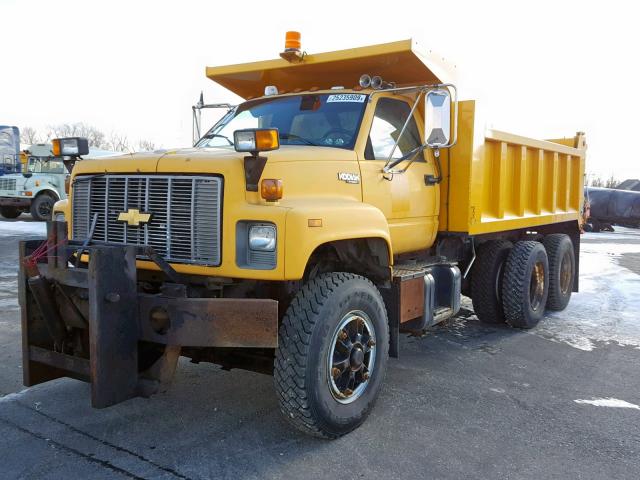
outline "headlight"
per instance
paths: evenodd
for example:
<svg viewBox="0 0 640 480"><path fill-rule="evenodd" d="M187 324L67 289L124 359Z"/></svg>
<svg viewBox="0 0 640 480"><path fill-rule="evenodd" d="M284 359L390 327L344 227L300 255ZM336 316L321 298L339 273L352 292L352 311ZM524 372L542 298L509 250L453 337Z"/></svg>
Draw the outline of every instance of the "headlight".
<svg viewBox="0 0 640 480"><path fill-rule="evenodd" d="M275 226L258 225L250 226L249 233L249 249L256 251L266 251L270 252L275 251L276 245L276 230Z"/></svg>

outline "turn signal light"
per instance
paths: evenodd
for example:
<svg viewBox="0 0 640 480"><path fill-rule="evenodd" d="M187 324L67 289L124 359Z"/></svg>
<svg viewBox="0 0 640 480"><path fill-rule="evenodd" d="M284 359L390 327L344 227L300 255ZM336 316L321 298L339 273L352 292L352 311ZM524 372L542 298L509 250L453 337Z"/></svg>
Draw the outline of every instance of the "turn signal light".
<svg viewBox="0 0 640 480"><path fill-rule="evenodd" d="M282 198L283 194L283 184L282 180L278 179L263 179L261 182L261 197L268 201L276 201Z"/></svg>

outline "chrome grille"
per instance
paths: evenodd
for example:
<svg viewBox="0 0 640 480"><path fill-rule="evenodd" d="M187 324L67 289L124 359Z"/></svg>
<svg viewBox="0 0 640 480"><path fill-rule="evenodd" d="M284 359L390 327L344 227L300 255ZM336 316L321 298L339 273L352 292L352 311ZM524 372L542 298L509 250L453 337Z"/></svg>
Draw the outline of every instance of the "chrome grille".
<svg viewBox="0 0 640 480"><path fill-rule="evenodd" d="M83 240L88 236L92 220L97 213L98 219L92 240L121 244L146 245L151 246L163 257L170 262L215 265L220 264L220 224L222 181L219 177L190 176L130 175L96 175L76 177L73 187L72 211L73 215L73 239ZM152 214L150 222L138 227L117 220L120 214L132 209Z"/></svg>
<svg viewBox="0 0 640 480"><path fill-rule="evenodd" d="M14 178L8 178L10 179L0 177L0 190L15 190L16 186L16 179Z"/></svg>

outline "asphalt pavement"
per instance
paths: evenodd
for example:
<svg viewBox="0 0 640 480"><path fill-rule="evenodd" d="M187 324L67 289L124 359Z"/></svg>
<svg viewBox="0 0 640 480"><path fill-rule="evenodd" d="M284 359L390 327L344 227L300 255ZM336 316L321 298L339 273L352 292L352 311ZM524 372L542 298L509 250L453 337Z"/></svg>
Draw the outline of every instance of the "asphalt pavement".
<svg viewBox="0 0 640 480"><path fill-rule="evenodd" d="M15 293L17 240L38 234L38 226L0 221L0 479L138 478L181 479L349 479L484 478L533 479L636 479L640 476L640 319L636 318L640 305L640 272L636 270L640 251L640 230L583 236L581 293L575 295L567 311L551 314L536 329L527 332L479 324L467 301L460 314L422 337L402 337L400 359L391 359L384 389L368 421L355 432L332 442L309 438L291 429L279 414L271 377L239 370L225 371L211 364L194 364L182 359L174 383L167 392L148 399L134 399L101 411L89 407L89 385L74 380L61 379L24 390L21 386L19 315Z"/></svg>

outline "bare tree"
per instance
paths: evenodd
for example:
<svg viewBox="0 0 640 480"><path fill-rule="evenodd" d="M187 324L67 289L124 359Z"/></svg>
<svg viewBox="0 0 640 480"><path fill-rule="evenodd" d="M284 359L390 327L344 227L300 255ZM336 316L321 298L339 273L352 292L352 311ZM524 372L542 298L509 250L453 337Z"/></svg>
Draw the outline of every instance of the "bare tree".
<svg viewBox="0 0 640 480"><path fill-rule="evenodd" d="M111 132L108 140L107 140L102 148L119 152L130 152L131 150L127 136L119 134L115 132Z"/></svg>
<svg viewBox="0 0 640 480"><path fill-rule="evenodd" d="M97 148L105 148L105 134L95 127L81 122L70 124L62 124L49 126L49 139L57 137L59 138L79 136L87 138L90 146Z"/></svg>
<svg viewBox="0 0 640 480"><path fill-rule="evenodd" d="M617 187L619 183L617 179L615 179L613 175L605 182L605 187L608 188L615 188Z"/></svg>
<svg viewBox="0 0 640 480"><path fill-rule="evenodd" d="M597 176L598 177L592 177L591 181L590 182L590 186L595 187L602 187L604 186L604 182L601 177Z"/></svg>
<svg viewBox="0 0 640 480"><path fill-rule="evenodd" d="M41 141L49 141L54 138L77 137L87 137L90 147L119 152L131 152L135 147L131 145L127 136L116 132L111 132L108 138L104 132L93 126L80 122L75 123L64 123L48 126L46 135L41 137L36 135L35 130L28 127L22 132L29 132L33 137ZM140 151L151 151L156 149L155 144L149 140L141 139L136 146ZM37 143L35 142L23 142L26 143Z"/></svg>
<svg viewBox="0 0 640 480"><path fill-rule="evenodd" d="M610 178L604 179L599 176L592 176L590 182L589 181L590 186L594 187L615 188L619 185L619 181L612 175Z"/></svg>
<svg viewBox="0 0 640 480"><path fill-rule="evenodd" d="M156 146L152 141L144 139L139 139L137 147L138 147L138 151L151 151L156 150Z"/></svg>
<svg viewBox="0 0 640 480"><path fill-rule="evenodd" d="M20 129L20 142L24 144L30 145L40 143L40 137L35 129L31 127L27 126Z"/></svg>

